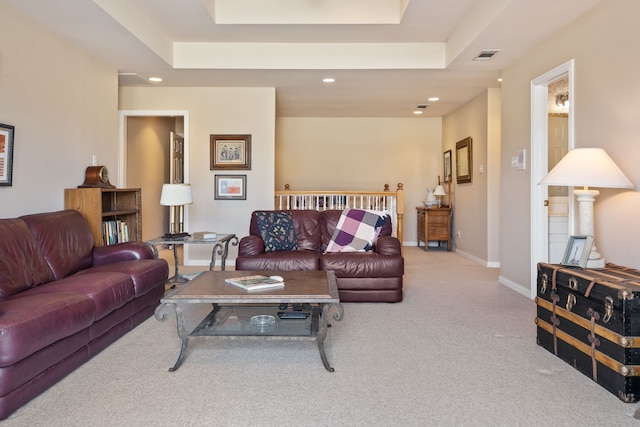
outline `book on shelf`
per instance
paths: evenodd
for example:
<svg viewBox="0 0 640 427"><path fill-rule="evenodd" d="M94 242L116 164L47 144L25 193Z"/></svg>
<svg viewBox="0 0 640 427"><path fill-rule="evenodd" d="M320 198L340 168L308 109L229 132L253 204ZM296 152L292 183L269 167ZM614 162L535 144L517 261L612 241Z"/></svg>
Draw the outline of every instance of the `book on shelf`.
<svg viewBox="0 0 640 427"><path fill-rule="evenodd" d="M258 275L251 275L253 276L248 276L229 278L225 279L226 283L243 289L249 291L271 289L284 287L285 283L286 282L266 276Z"/></svg>
<svg viewBox="0 0 640 427"><path fill-rule="evenodd" d="M197 239L204 239L202 240L211 239L215 239L217 238L217 234L216 232L206 231L201 231L199 232L195 232L193 233L193 237Z"/></svg>
<svg viewBox="0 0 640 427"><path fill-rule="evenodd" d="M124 221L120 220L110 220L108 221L103 221L102 225L103 237L103 245L109 245L131 241L130 240L128 224Z"/></svg>

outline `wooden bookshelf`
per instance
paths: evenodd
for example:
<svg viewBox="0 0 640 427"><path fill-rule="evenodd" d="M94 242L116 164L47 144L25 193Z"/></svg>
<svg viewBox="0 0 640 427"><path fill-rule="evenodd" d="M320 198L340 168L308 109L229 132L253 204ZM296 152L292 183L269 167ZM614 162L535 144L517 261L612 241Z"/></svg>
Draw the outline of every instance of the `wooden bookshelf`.
<svg viewBox="0 0 640 427"><path fill-rule="evenodd" d="M64 189L64 201L65 209L74 209L80 212L89 224L97 247L105 244L104 231L104 223L108 221L120 222L125 225L128 232L129 241L142 241L141 193L141 189L99 188L79 188L75 189Z"/></svg>

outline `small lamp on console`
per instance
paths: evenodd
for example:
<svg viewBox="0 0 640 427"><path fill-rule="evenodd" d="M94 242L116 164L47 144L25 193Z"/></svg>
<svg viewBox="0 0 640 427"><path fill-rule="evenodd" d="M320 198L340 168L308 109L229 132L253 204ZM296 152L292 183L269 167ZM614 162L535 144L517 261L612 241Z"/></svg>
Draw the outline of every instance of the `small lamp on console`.
<svg viewBox="0 0 640 427"><path fill-rule="evenodd" d="M600 194L598 190L589 189L589 187L614 188L624 188L629 189L634 188L633 184L602 148L576 148L568 152L544 178L540 181L540 185L583 187L582 189L573 189L579 204L579 234L594 237L594 216L593 205L595 197ZM601 268L605 267L605 261L597 251L593 244L587 263L587 268Z"/></svg>
<svg viewBox="0 0 640 427"><path fill-rule="evenodd" d="M193 202L190 184L163 184L160 201L160 205L169 206L170 210L170 224L169 233L165 234L163 238L172 239L184 238L190 235L184 231L184 205L192 204Z"/></svg>
<svg viewBox="0 0 640 427"><path fill-rule="evenodd" d="M446 192L443 186L439 184L440 185L437 185L433 194L437 197L438 201L438 207L441 207L442 205L442 201L441 197L446 195Z"/></svg>

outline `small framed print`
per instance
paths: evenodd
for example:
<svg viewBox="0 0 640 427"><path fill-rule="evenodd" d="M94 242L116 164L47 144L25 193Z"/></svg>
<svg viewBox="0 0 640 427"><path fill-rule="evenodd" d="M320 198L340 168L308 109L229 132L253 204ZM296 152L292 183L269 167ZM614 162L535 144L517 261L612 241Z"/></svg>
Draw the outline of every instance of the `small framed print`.
<svg viewBox="0 0 640 427"><path fill-rule="evenodd" d="M0 186L12 186L13 159L14 143L14 126L0 123Z"/></svg>
<svg viewBox="0 0 640 427"><path fill-rule="evenodd" d="M448 150L444 152L444 183L448 183L452 181L452 150Z"/></svg>
<svg viewBox="0 0 640 427"><path fill-rule="evenodd" d="M564 256L562 261L562 265L579 267L584 268L586 267L588 259L593 243L593 236L570 236Z"/></svg>
<svg viewBox="0 0 640 427"><path fill-rule="evenodd" d="M251 170L251 135L210 135L210 170L219 169Z"/></svg>
<svg viewBox="0 0 640 427"><path fill-rule="evenodd" d="M214 197L215 200L246 200L246 175L214 175L214 184L215 188Z"/></svg>

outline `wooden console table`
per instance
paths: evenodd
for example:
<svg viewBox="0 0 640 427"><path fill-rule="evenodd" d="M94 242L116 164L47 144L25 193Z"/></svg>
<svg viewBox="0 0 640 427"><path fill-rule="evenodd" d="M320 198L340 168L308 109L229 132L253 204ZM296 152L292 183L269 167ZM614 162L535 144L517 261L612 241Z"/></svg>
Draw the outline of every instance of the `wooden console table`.
<svg viewBox="0 0 640 427"><path fill-rule="evenodd" d="M435 208L417 207L418 240L416 241L419 247L420 241L424 241L426 252L428 249L428 241L438 241L439 246L442 241L447 241L447 251L451 251L451 208L447 207Z"/></svg>

